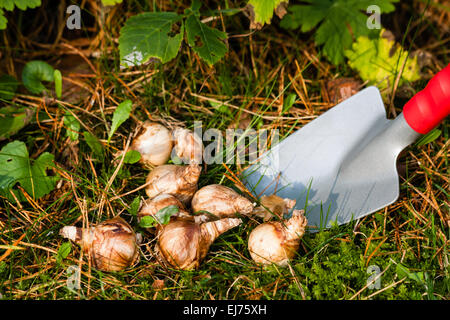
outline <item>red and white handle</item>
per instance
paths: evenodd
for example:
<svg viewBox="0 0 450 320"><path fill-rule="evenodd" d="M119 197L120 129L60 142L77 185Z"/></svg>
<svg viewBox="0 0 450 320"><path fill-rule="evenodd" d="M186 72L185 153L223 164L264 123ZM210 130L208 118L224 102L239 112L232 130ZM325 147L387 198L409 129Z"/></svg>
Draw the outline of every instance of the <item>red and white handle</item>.
<svg viewBox="0 0 450 320"><path fill-rule="evenodd" d="M434 128L450 114L450 64L449 64L432 78L424 89L419 92L405 104L403 111L404 118L410 127L415 131L421 134L426 134Z"/></svg>

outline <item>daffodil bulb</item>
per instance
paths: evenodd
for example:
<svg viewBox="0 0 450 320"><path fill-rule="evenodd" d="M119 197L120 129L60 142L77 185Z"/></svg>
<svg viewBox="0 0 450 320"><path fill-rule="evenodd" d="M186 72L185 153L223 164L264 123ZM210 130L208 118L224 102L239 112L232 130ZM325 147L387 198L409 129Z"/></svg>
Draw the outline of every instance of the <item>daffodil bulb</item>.
<svg viewBox="0 0 450 320"><path fill-rule="evenodd" d="M202 159L203 151L203 144L201 138L192 131L184 128L176 127L172 132L172 138L174 143L174 147L171 154L174 154L186 164L194 163L196 164L200 164Z"/></svg>
<svg viewBox="0 0 450 320"><path fill-rule="evenodd" d="M86 228L78 228L74 226L65 226L60 231L60 235L75 242L83 248L84 253L88 255L92 264L96 269L104 271L121 271L137 262L139 257L137 236L129 224L119 216L105 221L94 227Z"/></svg>
<svg viewBox="0 0 450 320"><path fill-rule="evenodd" d="M164 164L169 160L173 145L171 134L170 130L158 123L147 121L145 121L140 133L133 141L131 148L137 151L141 154L141 162L150 167L157 166Z"/></svg>
<svg viewBox="0 0 450 320"><path fill-rule="evenodd" d="M213 185L208 185L198 190L193 196L191 204L193 212L200 212L204 211L218 218L234 217L238 214L245 215L249 215L254 210L254 204L249 200L239 194L231 188L217 184L211 184Z"/></svg>
<svg viewBox="0 0 450 320"><path fill-rule="evenodd" d="M267 196L262 196L260 203L262 204L254 209L253 214L259 217L263 218L264 221L267 221L276 216L282 220L283 216L289 213L289 211L293 209L296 203L296 200L292 200L287 198L284 199L274 194Z"/></svg>
<svg viewBox="0 0 450 320"><path fill-rule="evenodd" d="M270 221L261 224L251 231L248 241L248 249L253 260L258 263L265 264L269 264L273 263L282 266L286 265L290 259L294 257L300 245L300 240L304 234L307 223L307 220L303 213L303 210L293 210L291 218L282 222L278 221Z"/></svg>
<svg viewBox="0 0 450 320"><path fill-rule="evenodd" d="M200 224L188 221L182 219L168 222L170 223L164 227L159 235L156 250L159 257L163 262L175 268L186 270L194 269L198 268L201 262L207 254L211 245L220 235L242 223L241 219L235 218L228 218Z"/></svg>
<svg viewBox="0 0 450 320"><path fill-rule="evenodd" d="M201 167L194 164L186 166L180 165L162 165L155 168L151 171L147 177L146 182L148 184L145 190L149 198L152 199L161 194L168 194L174 196L185 205L189 203L197 189L197 184L201 171Z"/></svg>

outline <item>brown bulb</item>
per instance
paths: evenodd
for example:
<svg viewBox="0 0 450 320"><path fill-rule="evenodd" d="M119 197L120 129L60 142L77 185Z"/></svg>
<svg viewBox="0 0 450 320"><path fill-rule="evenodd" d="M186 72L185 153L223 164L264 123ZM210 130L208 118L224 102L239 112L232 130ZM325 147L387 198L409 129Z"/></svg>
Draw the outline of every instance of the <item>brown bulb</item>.
<svg viewBox="0 0 450 320"><path fill-rule="evenodd" d="M192 131L187 129L178 127L172 131L172 138L174 142L174 147L171 153L175 153L185 164L192 164L190 163L200 164L202 159L203 151L203 146L201 138Z"/></svg>
<svg viewBox="0 0 450 320"><path fill-rule="evenodd" d="M178 220L172 221L164 227L159 235L158 241L156 249L159 256L164 262L175 268L187 270L198 268L201 262L207 254L211 245L215 240L219 236L230 229L242 223L241 219L233 218L229 218L200 224L184 220Z"/></svg>
<svg viewBox="0 0 450 320"><path fill-rule="evenodd" d="M281 220L285 214L288 214L291 209L293 209L296 203L296 200L284 199L274 194L267 196L261 196L261 206L256 207L253 212L256 216L263 218L265 222L276 216Z"/></svg>
<svg viewBox="0 0 450 320"><path fill-rule="evenodd" d="M169 129L158 123L147 121L145 121L139 135L133 141L131 148L137 151L141 154L141 162L150 167L161 165L166 163L170 157L173 145L171 134Z"/></svg>
<svg viewBox="0 0 450 320"><path fill-rule="evenodd" d="M197 189L197 184L201 171L201 167L194 164L186 166L178 165L162 165L155 168L151 171L147 177L146 182L148 185L146 188L146 192L149 198L152 199L161 194L166 194L173 195L185 205L189 203Z"/></svg>
<svg viewBox="0 0 450 320"><path fill-rule="evenodd" d="M294 257L300 245L300 240L304 233L307 223L307 219L303 214L303 210L294 210L291 218L282 222L276 221L265 222L256 227L250 234L248 242L248 249L253 260L258 263L265 264L275 263L276 264L282 266L286 265L290 259Z"/></svg>
<svg viewBox="0 0 450 320"><path fill-rule="evenodd" d="M60 230L60 234L65 238L69 239L80 245L83 249L84 253L88 255L92 264L96 269L104 271L121 271L137 262L139 255L136 235L130 225L120 217L117 217L103 222L94 227L86 229L73 226L68 226L64 227Z"/></svg>
<svg viewBox="0 0 450 320"><path fill-rule="evenodd" d="M246 198L240 195L232 189L218 184L211 185L208 185L200 189L195 193L191 203L193 212L205 211L210 213L219 218L232 217L236 216L237 213L244 215L252 213L254 206L252 202Z"/></svg>

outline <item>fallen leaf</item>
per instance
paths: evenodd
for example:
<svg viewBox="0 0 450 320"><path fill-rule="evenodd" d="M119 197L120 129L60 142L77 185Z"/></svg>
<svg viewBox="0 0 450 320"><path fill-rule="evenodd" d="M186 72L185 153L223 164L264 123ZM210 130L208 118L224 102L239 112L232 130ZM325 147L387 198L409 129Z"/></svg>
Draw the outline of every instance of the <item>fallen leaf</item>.
<svg viewBox="0 0 450 320"><path fill-rule="evenodd" d="M285 14L287 14L287 9L288 1L282 0L250 0L245 8L245 10L249 16L250 22L250 29L254 29L258 30L262 28L266 24L270 24L274 12L280 19L284 17Z"/></svg>
<svg viewBox="0 0 450 320"><path fill-rule="evenodd" d="M165 281L160 279L158 279L154 281L152 285L152 288L156 290L160 290L165 288Z"/></svg>
<svg viewBox="0 0 450 320"><path fill-rule="evenodd" d="M361 86L361 82L358 81L352 78L337 78L327 82L327 91L331 101L335 104L347 99L358 92Z"/></svg>

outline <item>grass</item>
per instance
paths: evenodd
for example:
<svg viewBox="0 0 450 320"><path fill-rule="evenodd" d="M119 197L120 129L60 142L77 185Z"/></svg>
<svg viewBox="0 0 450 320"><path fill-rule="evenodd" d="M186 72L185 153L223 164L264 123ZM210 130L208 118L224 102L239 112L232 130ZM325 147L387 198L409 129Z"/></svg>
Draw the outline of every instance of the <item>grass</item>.
<svg viewBox="0 0 450 320"><path fill-rule="evenodd" d="M7 31L2 32L1 71L18 77L24 63L33 59L43 59L63 72L63 96L58 102L49 97L32 96L23 89L11 103L32 108L39 114L29 125L1 144L16 140L25 141L33 159L46 150L55 155L55 170L62 178L56 190L36 202L28 196L28 201L18 204L0 198L0 295L6 299L448 299L450 295L449 256L449 229L448 120L440 125L442 136L424 146L411 145L399 158L401 191L399 200L386 208L352 223L304 236L297 256L288 267L260 267L251 260L246 244L250 232L261 221L244 217L244 224L223 235L214 243L198 271L180 271L160 266L152 255L155 239L147 234L142 245L140 262L132 268L120 273L103 273L92 268L75 244L63 261L57 262L58 250L66 241L58 235L59 228L76 223L94 224L119 214L140 232L135 216L130 213L130 205L137 196L145 198L145 192L139 188L145 181L147 170L138 165L124 165L117 173L118 157L140 122L148 119L160 121L169 126L180 125L193 129L195 121L202 121L203 129L252 128L278 129L285 137L333 106L326 88L327 81L337 77L358 77L346 66L337 68L326 61L314 45L312 34L296 34L280 29L277 22L249 36L248 22L242 14L227 18L223 21L230 36L228 56L213 67L207 67L188 47L183 47L177 58L166 65L153 64L130 70L120 70L117 43L120 27L128 16L158 7L162 10L182 10L187 6L178 1L147 4L142 1L130 1L103 12L91 1L86 1L82 30L71 34L56 21L63 21L63 12L52 16L44 7L26 12L16 12L10 17ZM413 50L425 47L434 56L425 73L430 75L449 63L449 53L442 44L450 37L430 18L420 24L413 23L403 40ZM205 167L198 186L219 183L241 190L235 176L242 168L235 164L225 165L216 164ZM63 119L67 109L80 120L82 132L89 131L101 140L103 147L103 160L94 154L81 134L75 143L67 137ZM132 117L122 125L107 144L107 136L115 107L126 98L133 101ZM395 13L386 17L386 24L395 32L402 32L396 21L403 21L405 15L419 16L419 3L399 5ZM81 267L81 289L69 290L73 274L67 272L70 266ZM369 266L376 266L382 272L379 288L368 286ZM399 113L405 100L399 95L394 98L395 111ZM428 80L424 79L409 86L415 91L421 90ZM293 105L284 109L285 102L291 94L297 95ZM36 29L37 21L49 21ZM216 101L227 102L217 109ZM217 8L217 3L210 2L210 8Z"/></svg>

